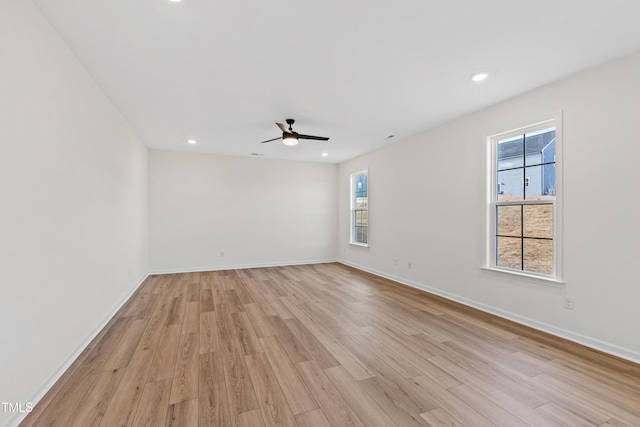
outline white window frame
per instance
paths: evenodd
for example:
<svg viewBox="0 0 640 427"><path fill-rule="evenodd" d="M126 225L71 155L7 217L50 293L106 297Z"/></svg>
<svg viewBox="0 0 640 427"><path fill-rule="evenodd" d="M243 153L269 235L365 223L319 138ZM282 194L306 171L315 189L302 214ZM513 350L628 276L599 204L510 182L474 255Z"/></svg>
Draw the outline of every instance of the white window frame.
<svg viewBox="0 0 640 427"><path fill-rule="evenodd" d="M522 126L512 130L491 135L486 138L485 201L485 262L483 269L506 275L533 279L548 284L563 284L562 265L562 208L563 204L562 177L562 114L560 112L530 125ZM497 145L498 141L519 135L545 129L553 126L556 130L556 196L555 200L545 200L497 201ZM496 257L496 206L547 204L551 202L553 206L553 244L554 268L552 274L546 274L513 269L497 266Z"/></svg>
<svg viewBox="0 0 640 427"><path fill-rule="evenodd" d="M361 171L352 173L350 176L350 236L349 244L364 247L369 247L369 230L370 226L369 221L370 192L369 191L369 168ZM357 242L354 235L355 227L354 220L356 211L367 211L367 218L366 239L367 243ZM367 176L366 183L367 203L366 208L356 208L356 193L355 182L357 177L364 174Z"/></svg>

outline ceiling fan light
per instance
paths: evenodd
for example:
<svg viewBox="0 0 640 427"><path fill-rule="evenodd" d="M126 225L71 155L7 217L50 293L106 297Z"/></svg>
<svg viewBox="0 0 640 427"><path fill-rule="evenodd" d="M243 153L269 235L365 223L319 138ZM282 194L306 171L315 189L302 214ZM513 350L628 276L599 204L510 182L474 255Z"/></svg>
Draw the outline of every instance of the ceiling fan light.
<svg viewBox="0 0 640 427"><path fill-rule="evenodd" d="M298 137L295 135L289 134L287 134L283 136L283 144L289 146L294 146L298 144Z"/></svg>

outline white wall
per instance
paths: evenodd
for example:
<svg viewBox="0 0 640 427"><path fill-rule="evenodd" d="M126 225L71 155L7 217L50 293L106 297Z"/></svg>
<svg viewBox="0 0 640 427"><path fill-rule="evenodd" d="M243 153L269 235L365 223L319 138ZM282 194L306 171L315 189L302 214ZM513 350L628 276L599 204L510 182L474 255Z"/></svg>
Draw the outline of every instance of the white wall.
<svg viewBox="0 0 640 427"><path fill-rule="evenodd" d="M103 322L147 274L147 150L62 41L30 2L22 0L3 0L0 4L0 323L0 401L25 403L39 397ZM6 424L11 416L0 409L0 425Z"/></svg>
<svg viewBox="0 0 640 427"><path fill-rule="evenodd" d="M337 230L336 165L276 160L264 158L250 158L149 150L149 227L150 267L152 272L205 270L243 266L276 265L334 260L337 252Z"/></svg>
<svg viewBox="0 0 640 427"><path fill-rule="evenodd" d="M636 55L542 88L339 165L339 253L344 262L432 290L534 326L640 361L640 309L640 284L637 264L640 259L639 195L636 177L640 155L640 139L637 125L640 109L640 55ZM564 143L564 266L565 285L557 288L529 280L519 280L483 270L484 162L485 137L535 122L559 111L563 111ZM370 167L370 249L349 246L349 174ZM575 296L575 311L563 309L564 295ZM413 261L413 269L407 269L407 261Z"/></svg>

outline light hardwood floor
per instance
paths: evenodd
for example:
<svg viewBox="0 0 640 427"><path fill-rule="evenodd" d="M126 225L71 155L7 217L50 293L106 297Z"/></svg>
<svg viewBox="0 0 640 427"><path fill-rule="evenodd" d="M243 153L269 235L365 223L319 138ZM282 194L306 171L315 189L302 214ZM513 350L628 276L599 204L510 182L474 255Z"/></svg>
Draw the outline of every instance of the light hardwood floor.
<svg viewBox="0 0 640 427"><path fill-rule="evenodd" d="M151 276L20 425L27 426L299 426L601 426L640 426L640 365L612 357L408 287L337 264L313 265Z"/></svg>

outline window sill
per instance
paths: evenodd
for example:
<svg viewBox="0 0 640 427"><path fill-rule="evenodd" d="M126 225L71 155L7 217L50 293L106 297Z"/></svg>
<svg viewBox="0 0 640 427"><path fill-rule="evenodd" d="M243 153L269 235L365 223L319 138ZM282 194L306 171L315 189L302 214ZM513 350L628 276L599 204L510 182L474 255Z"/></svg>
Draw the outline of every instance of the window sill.
<svg viewBox="0 0 640 427"><path fill-rule="evenodd" d="M349 242L349 244L355 246L368 248L370 246L367 244L353 242Z"/></svg>
<svg viewBox="0 0 640 427"><path fill-rule="evenodd" d="M560 288L565 286L565 282L559 279L551 277L547 277L530 274L513 270L507 270L495 268L487 267L482 266L481 269L485 271L490 273L523 280L535 282L545 285Z"/></svg>

